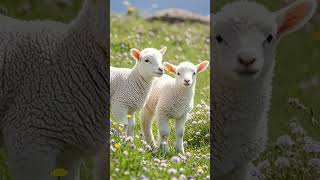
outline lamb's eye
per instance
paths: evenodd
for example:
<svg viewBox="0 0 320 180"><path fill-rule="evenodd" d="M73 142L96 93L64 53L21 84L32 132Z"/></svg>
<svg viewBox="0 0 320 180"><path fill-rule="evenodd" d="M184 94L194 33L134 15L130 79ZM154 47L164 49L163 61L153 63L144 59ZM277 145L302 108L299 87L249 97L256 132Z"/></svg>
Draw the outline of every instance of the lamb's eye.
<svg viewBox="0 0 320 180"><path fill-rule="evenodd" d="M266 40L270 43L272 41L273 37L271 34L267 37L267 39Z"/></svg>
<svg viewBox="0 0 320 180"><path fill-rule="evenodd" d="M146 58L145 62L149 62L148 58L147 60Z"/></svg>
<svg viewBox="0 0 320 180"><path fill-rule="evenodd" d="M177 75L180 75L180 73L177 73Z"/></svg>
<svg viewBox="0 0 320 180"><path fill-rule="evenodd" d="M216 35L216 39L218 43L220 43L224 40L223 39L219 34L217 37Z"/></svg>
<svg viewBox="0 0 320 180"><path fill-rule="evenodd" d="M195 73L194 71L193 75L197 74Z"/></svg>

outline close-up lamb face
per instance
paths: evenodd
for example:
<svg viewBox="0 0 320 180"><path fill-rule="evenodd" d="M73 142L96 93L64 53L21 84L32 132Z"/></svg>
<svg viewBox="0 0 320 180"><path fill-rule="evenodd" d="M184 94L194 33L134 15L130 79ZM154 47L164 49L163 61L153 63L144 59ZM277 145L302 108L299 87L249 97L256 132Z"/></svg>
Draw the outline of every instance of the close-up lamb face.
<svg viewBox="0 0 320 180"><path fill-rule="evenodd" d="M162 60L163 56L165 53L167 48L165 47L159 50L152 48L148 48L144 49L140 52L139 50L135 49L131 49L131 55L137 60L137 64L139 72L143 77L151 78L156 77L160 77L162 76L164 72L162 64Z"/></svg>
<svg viewBox="0 0 320 180"><path fill-rule="evenodd" d="M236 2L231 6L227 6L218 14L216 16L213 28L216 54L217 58L215 60L220 72L219 74L224 78L231 81L249 81L249 82L257 80L261 74L269 68L274 63L270 61L266 61L266 59L273 59L269 57L273 52L275 48L277 35L276 28L276 20L270 11L269 13L263 6L256 4L251 4L256 10L260 11L259 16L256 16L257 13L249 10L250 6L240 6ZM233 11L236 7L237 11ZM224 16L220 16L222 12Z"/></svg>
<svg viewBox="0 0 320 180"><path fill-rule="evenodd" d="M203 61L203 62L197 65L193 65L192 63L188 62L183 62L176 66L166 62L163 65L168 72L174 73L176 81L177 84L181 87L191 87L195 84L196 80L196 76L198 72L199 73L205 70L208 66L209 62L207 61Z"/></svg>
<svg viewBox="0 0 320 180"><path fill-rule="evenodd" d="M227 81L233 82L240 81L243 83L248 82L256 82L266 74L272 70L274 63L276 46L283 35L295 31L305 24L315 9L312 2L307 1L293 4L292 5L274 12L269 11L262 5L252 2L237 2L224 6L221 11L214 15L212 29L213 27L213 51L215 64L216 70L221 78Z"/></svg>

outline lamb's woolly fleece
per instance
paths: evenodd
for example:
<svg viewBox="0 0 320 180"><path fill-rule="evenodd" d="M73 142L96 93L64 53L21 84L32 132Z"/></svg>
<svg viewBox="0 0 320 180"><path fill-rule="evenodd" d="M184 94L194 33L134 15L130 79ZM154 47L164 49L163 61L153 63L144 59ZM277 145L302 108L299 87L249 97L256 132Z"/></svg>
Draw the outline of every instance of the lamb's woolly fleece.
<svg viewBox="0 0 320 180"><path fill-rule="evenodd" d="M106 46L108 39L100 35L107 34L107 5L105 0L86 0L78 17L68 25L56 22L27 22L3 16L0 17L5 20L0 26L0 120L1 134L8 152L8 162L13 180L51 180L55 178L49 174L56 167L67 167L71 180L79 176L80 158L84 156L97 156L97 170L96 179L106 179L106 160L105 156L107 149L106 133L108 120L108 71L106 67Z"/></svg>
<svg viewBox="0 0 320 180"><path fill-rule="evenodd" d="M181 85L177 85L176 79L171 77L167 75L163 75L163 76L155 81L153 85L148 99L144 108L141 112L142 130L143 128L145 138L148 143L153 143L154 138L151 129L152 120L155 115L156 119L160 117L164 117L167 119L178 119L182 118L192 110L194 102L194 99L196 79L194 81L191 87L182 87ZM194 71L196 71L195 66L191 63L187 62L183 62L178 65L179 69L184 69ZM159 118L158 121L162 121Z"/></svg>
<svg viewBox="0 0 320 180"><path fill-rule="evenodd" d="M132 114L136 112L141 110L145 104L147 98L151 89L152 84L154 80L154 77L144 77L143 72L141 72L145 70L139 68L137 64L131 69L127 68L120 68L110 67L110 81L111 85L110 92L112 112L115 114L119 111L123 111L124 108L128 110L127 114ZM141 51L141 56L145 57L152 56L157 56L158 59L161 55L162 60L162 54L156 49L151 48L147 48ZM122 124L127 124L127 121L121 121ZM127 120L125 119L117 119L120 120Z"/></svg>

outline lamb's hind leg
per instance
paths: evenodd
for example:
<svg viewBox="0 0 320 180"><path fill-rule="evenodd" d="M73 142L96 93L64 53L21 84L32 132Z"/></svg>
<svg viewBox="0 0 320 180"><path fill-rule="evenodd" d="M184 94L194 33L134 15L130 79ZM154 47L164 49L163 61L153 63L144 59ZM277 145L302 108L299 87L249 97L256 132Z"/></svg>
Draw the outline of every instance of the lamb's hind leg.
<svg viewBox="0 0 320 180"><path fill-rule="evenodd" d="M159 143L160 149L161 147L164 152L168 152L169 147L168 143L169 133L170 133L169 120L167 117L163 116L159 115L161 116L157 116L158 118L159 134Z"/></svg>
<svg viewBox="0 0 320 180"><path fill-rule="evenodd" d="M153 133L152 132L152 120L154 116L154 112L147 107L144 107L142 111L140 112L141 128L144 134L145 139L147 143L154 147L155 146Z"/></svg>

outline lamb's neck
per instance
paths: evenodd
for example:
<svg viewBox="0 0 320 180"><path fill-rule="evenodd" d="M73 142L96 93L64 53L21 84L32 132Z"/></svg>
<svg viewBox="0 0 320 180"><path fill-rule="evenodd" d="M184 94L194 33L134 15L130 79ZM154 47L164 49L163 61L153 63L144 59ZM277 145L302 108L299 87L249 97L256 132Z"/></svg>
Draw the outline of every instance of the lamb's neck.
<svg viewBox="0 0 320 180"><path fill-rule="evenodd" d="M145 90L148 91L149 91L154 80L154 77L145 77L142 75L141 74L138 69L136 65L131 71L130 75L129 76L129 80L133 79L132 83L133 82L137 83L140 87L140 88Z"/></svg>
<svg viewBox="0 0 320 180"><path fill-rule="evenodd" d="M195 92L195 83L196 85L195 81L194 84L192 86L188 87L182 87L181 85L175 84L175 95L181 99L189 100L193 100L193 99Z"/></svg>
<svg viewBox="0 0 320 180"><path fill-rule="evenodd" d="M224 105L231 106L235 105L240 106L239 102L240 103L247 106L253 105L259 102L263 104L267 101L269 101L269 96L271 92L271 78L267 78L259 80L255 83L248 84L244 85L239 84L239 86L235 86L234 84L226 84L219 80L220 79L215 78L213 82L213 92L214 102L213 102L215 106L220 106Z"/></svg>

